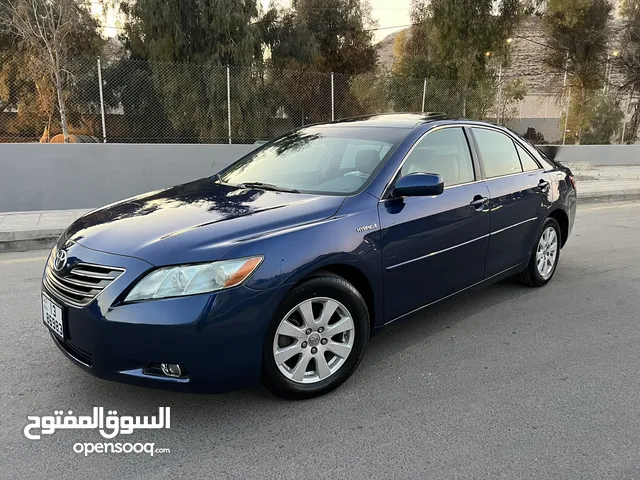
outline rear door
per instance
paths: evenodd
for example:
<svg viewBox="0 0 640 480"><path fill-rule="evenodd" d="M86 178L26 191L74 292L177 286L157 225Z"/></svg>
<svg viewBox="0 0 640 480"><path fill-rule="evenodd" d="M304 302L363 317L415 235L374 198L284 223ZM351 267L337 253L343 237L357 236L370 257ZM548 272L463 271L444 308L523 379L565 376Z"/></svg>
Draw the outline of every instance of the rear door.
<svg viewBox="0 0 640 480"><path fill-rule="evenodd" d="M477 171L478 167L472 158L467 137L463 128L455 126L446 126L429 132L418 141L405 159L395 181L405 175L418 172L439 174L444 178L445 188L441 195L420 197L390 198L379 202L379 215L381 227L381 241L385 286L385 305L387 321L460 290L482 280L489 233L488 190Z"/></svg>
<svg viewBox="0 0 640 480"><path fill-rule="evenodd" d="M547 174L530 154L510 136L496 129L485 127L474 126L471 129L483 168L490 197L491 224L485 271L485 277L491 277L520 264L526 260L532 248L542 220L549 205L550 180Z"/></svg>

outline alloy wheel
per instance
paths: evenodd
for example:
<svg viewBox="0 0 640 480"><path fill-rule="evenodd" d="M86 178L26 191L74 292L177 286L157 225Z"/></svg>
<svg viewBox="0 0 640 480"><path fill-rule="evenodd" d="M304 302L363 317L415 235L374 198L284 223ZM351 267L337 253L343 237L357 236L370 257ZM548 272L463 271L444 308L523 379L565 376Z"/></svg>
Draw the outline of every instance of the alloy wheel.
<svg viewBox="0 0 640 480"><path fill-rule="evenodd" d="M273 357L278 368L285 377L293 382L307 384L319 382L335 374L345 362L352 350L355 336L355 329L352 316L345 306L334 299L323 297L318 297L305 300L289 311L281 321L276 331L273 344Z"/></svg>
<svg viewBox="0 0 640 480"><path fill-rule="evenodd" d="M536 264L538 273L542 279L547 280L552 275L555 265L558 249L558 236L554 227L552 226L548 226L541 235L536 252Z"/></svg>

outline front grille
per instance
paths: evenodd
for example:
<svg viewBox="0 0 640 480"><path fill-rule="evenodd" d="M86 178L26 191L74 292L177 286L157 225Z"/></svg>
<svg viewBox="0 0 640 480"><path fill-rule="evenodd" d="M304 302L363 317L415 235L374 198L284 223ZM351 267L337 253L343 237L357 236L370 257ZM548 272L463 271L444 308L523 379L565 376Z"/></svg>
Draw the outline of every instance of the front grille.
<svg viewBox="0 0 640 480"><path fill-rule="evenodd" d="M67 272L63 273L56 273L53 268L53 254L46 266L44 279L45 287L55 296L67 305L81 308L87 305L94 299L110 284L122 274L125 270L121 268L82 263L77 264Z"/></svg>

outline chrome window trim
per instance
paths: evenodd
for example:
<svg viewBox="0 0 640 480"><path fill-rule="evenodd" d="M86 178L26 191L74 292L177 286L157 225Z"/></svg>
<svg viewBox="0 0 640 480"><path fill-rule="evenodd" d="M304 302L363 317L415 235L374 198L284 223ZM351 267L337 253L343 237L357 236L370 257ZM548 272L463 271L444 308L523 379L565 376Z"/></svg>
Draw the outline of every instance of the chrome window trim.
<svg viewBox="0 0 640 480"><path fill-rule="evenodd" d="M544 173L546 171L545 170L541 168L542 169L518 172L507 174L502 175L493 177L489 177L484 180L485 182L489 182L493 180L508 177L525 174L534 174L540 172Z"/></svg>
<svg viewBox="0 0 640 480"><path fill-rule="evenodd" d="M520 159L520 164L523 169L522 171L498 176L488 177L484 181L488 181L493 179L506 177L526 173L547 172L548 170L543 167L540 163L530 152L523 143L509 132L506 132L499 128L489 125L471 125L467 128L471 128L472 132L474 128L487 129L507 136L515 145L519 145L534 161L535 163L539 165L539 168L535 170L525 170ZM478 152L481 158L483 153ZM519 156L516 148L516 153L519 159ZM480 160L484 163L484 158ZM475 140L477 144L477 139L475 139ZM479 151L479 144L478 149Z"/></svg>
<svg viewBox="0 0 640 480"><path fill-rule="evenodd" d="M471 124L456 123L456 124L439 125L432 128L422 134L415 142L403 158L399 165L394 172L390 179L386 184L383 190L380 201L388 200L386 197L389 192L389 189L394 180L404 165L404 164L413 151L424 138L430 134L437 131L448 128L459 128L462 130L468 145L469 151L469 155L471 159L473 168L473 153L469 144L469 140L466 136L464 129L471 126ZM478 172L476 172L474 167L474 174L475 180L471 182L467 182L454 185L448 188L464 185L467 185L482 181L482 179L478 179ZM445 184L445 190L447 187Z"/></svg>
<svg viewBox="0 0 640 480"><path fill-rule="evenodd" d="M474 181L457 184L448 186L445 185L444 189L446 190L462 186L473 185L471 184L481 183L485 181L483 180L474 180Z"/></svg>
<svg viewBox="0 0 640 480"><path fill-rule="evenodd" d="M473 128L480 128L490 130L504 135L514 142L520 143L522 148L529 153L526 147L514 137L496 126L468 123L454 123L456 124L439 125L422 134L416 141L404 157L385 186L379 202L383 202L390 199L387 196L391 185L409 156L417 146L427 135L445 128L460 128L464 130L466 128L473 130ZM547 171L543 166L538 169L511 173L493 177L482 178L478 179L479 174L474 170L474 174L476 180L449 186L445 185L445 189L487 181L495 179L528 173L528 174ZM469 150L473 166L473 154L471 146L469 144ZM483 159L477 159L482 163Z"/></svg>
<svg viewBox="0 0 640 480"><path fill-rule="evenodd" d="M425 255L408 260L400 263L385 267L386 270L390 270L418 261L461 247L477 241L503 232L510 229L538 219L538 217L533 217L528 219L511 225L484 235L447 248L429 253Z"/></svg>

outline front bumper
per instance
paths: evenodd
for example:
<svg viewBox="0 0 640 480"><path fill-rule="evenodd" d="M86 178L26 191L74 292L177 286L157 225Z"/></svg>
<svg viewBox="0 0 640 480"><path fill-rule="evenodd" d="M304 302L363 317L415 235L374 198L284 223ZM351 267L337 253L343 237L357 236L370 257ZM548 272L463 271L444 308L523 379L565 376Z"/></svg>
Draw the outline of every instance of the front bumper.
<svg viewBox="0 0 640 480"><path fill-rule="evenodd" d="M43 284L42 289L63 308L64 340L52 334L53 341L67 357L84 370L101 378L155 388L199 392L224 392L259 383L263 342L269 322L280 300L279 289L258 291L242 286L220 292L127 304L117 303L121 293L153 266L142 260L98 252L74 244L67 247L69 260L125 268L125 273L106 288L100 295L84 308L68 306ZM149 368L150 364L175 363L186 369L186 376L175 378L164 376Z"/></svg>

